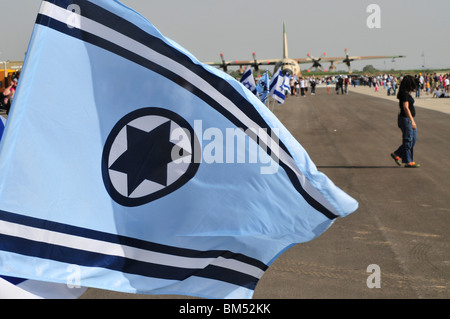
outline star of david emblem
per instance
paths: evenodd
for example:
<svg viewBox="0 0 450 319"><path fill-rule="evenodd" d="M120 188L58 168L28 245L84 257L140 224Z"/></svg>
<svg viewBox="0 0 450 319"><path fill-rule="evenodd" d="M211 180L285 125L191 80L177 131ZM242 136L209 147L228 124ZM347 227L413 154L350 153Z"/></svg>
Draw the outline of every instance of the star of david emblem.
<svg viewBox="0 0 450 319"><path fill-rule="evenodd" d="M194 131L187 121L174 112L160 108L152 107L137 110L127 115L116 124L109 135L105 144L102 159L102 171L104 184L111 197L118 203L124 206L137 206L145 204L167 195L178 189L190 180L196 174L200 161L196 161L194 152L199 149L199 143Z"/></svg>
<svg viewBox="0 0 450 319"><path fill-rule="evenodd" d="M244 82L243 84L246 88L251 89L252 87L251 83L249 82Z"/></svg>

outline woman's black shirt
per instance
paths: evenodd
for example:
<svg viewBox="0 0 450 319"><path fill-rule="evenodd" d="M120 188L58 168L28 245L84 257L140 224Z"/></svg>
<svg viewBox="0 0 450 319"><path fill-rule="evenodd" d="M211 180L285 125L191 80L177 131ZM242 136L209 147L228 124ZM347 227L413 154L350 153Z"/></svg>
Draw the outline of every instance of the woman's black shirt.
<svg viewBox="0 0 450 319"><path fill-rule="evenodd" d="M399 102L400 111L399 116L406 117L408 117L403 107L403 103L405 102L409 102L409 107L412 117L415 117L416 111L415 113L414 100L413 98L409 93L405 92L399 92L398 96Z"/></svg>

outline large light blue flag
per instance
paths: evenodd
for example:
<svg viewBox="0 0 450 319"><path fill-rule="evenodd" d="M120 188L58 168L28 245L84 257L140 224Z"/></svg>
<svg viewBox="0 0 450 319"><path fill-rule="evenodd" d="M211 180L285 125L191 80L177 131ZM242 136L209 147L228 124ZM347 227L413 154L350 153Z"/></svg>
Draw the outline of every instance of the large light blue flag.
<svg viewBox="0 0 450 319"><path fill-rule="evenodd" d="M70 284L66 284L33 280L29 280L9 277L0 277L0 299L73 299L78 298L87 290L86 288Z"/></svg>
<svg viewBox="0 0 450 319"><path fill-rule="evenodd" d="M251 67L248 67L246 71L244 73L240 81L243 85L249 89L252 93L256 95L256 84L253 75Z"/></svg>
<svg viewBox="0 0 450 319"><path fill-rule="evenodd" d="M292 245L314 239L326 230L336 218L346 216L357 209L357 203L317 169L303 148L261 101L237 81L221 71L203 64L177 44L161 35L146 19L117 1L107 0L54 0L42 2L0 149L0 275L65 284L70 276L77 275L81 286L144 294L182 294L213 298L251 298L258 281L274 260Z"/></svg>
<svg viewBox="0 0 450 319"><path fill-rule="evenodd" d="M47 299L71 299L80 297L87 289L79 286L75 283L69 281L65 284L38 281L12 277L4 277L0 276L0 299L40 299L44 298ZM0 115L0 141L1 141L6 122L6 118Z"/></svg>
<svg viewBox="0 0 450 319"><path fill-rule="evenodd" d="M284 78L281 72L281 68L279 68L275 73L272 78L269 89L270 95L274 99L280 104L283 104L285 100L285 96L283 86L284 82Z"/></svg>

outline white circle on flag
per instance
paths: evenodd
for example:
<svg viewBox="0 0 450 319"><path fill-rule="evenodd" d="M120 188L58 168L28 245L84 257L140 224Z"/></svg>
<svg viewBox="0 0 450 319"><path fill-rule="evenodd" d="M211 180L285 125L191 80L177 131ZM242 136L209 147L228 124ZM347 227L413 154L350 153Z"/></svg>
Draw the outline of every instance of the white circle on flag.
<svg viewBox="0 0 450 319"><path fill-rule="evenodd" d="M187 121L174 112L160 108L145 108L134 111L122 118L113 128L105 144L102 160L102 171L104 183L109 194L118 203L125 206L135 206L142 205L169 194L185 184L194 176L200 164L195 162L195 150L199 150L198 140L192 128Z"/></svg>

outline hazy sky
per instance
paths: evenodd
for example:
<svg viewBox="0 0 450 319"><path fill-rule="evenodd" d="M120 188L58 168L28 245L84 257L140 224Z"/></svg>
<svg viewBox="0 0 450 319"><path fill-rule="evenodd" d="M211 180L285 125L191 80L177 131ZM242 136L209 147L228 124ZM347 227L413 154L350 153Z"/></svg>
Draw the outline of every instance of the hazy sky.
<svg viewBox="0 0 450 319"><path fill-rule="evenodd" d="M268 0L161 0L157 1L143 0L122 0L121 2L142 14L166 36L177 42L202 61L218 61L220 52L229 60L250 60L252 52L256 52L258 59L282 58L282 38L283 22L286 23L290 58L304 58L308 52L317 57L324 51L329 56L344 56L344 48L348 48L350 55L407 55L405 59L360 61L352 63L353 69L362 69L366 64L371 64L380 69L404 69L421 68L424 63L427 68L450 68L450 0ZM23 60L41 0L1 0L0 21L0 61L9 60ZM380 28L368 28L367 19L374 12L367 12L367 8L371 3L380 7ZM309 65L301 65L302 69L308 69ZM330 64L323 64L327 69ZM347 69L342 66L337 69Z"/></svg>

